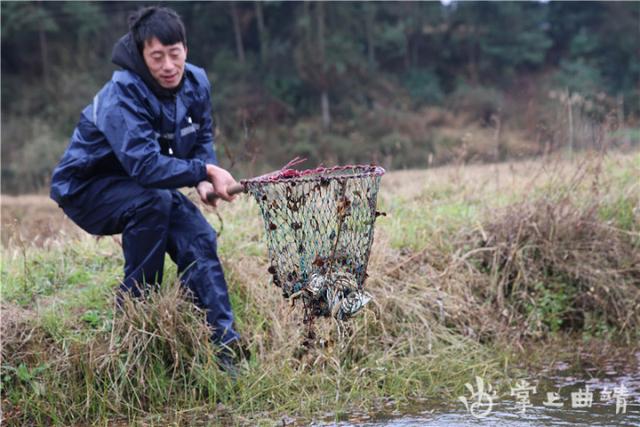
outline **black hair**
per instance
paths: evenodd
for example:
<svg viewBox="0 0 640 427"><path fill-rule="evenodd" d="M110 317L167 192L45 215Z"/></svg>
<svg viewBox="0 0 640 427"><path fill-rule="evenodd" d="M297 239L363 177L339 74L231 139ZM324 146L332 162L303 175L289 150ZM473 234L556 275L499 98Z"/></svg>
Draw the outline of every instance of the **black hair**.
<svg viewBox="0 0 640 427"><path fill-rule="evenodd" d="M148 6L140 9L129 16L129 29L140 53L142 53L145 42L155 37L165 46L172 45L181 42L186 46L186 33L184 25L179 15L173 10L169 8L157 6Z"/></svg>

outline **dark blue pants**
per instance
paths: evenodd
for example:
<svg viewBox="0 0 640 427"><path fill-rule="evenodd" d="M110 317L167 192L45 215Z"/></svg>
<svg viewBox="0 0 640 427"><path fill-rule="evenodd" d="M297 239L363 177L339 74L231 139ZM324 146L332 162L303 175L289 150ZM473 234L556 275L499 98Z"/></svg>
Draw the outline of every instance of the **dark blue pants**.
<svg viewBox="0 0 640 427"><path fill-rule="evenodd" d="M140 290L149 284L160 284L162 280L165 252L177 264L182 283L191 290L196 304L206 311L206 319L213 330L212 339L216 343L227 344L239 337L233 326L233 315L229 300L227 286L220 261L217 255L216 233L195 205L179 191L143 188L127 176L111 176L100 178L95 178L77 195L61 207L77 225L93 235L108 235L122 233L122 241L125 263L124 271L125 277L120 289L140 297Z"/></svg>

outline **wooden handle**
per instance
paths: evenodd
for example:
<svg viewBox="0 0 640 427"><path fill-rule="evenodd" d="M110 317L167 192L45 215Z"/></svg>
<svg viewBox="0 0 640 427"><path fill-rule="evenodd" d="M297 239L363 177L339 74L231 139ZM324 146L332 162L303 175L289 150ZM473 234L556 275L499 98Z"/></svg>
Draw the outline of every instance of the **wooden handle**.
<svg viewBox="0 0 640 427"><path fill-rule="evenodd" d="M238 194L239 194L245 191L245 186L239 183L238 184L234 184L230 186L227 190L228 194L231 196ZM211 192L207 194L207 199L209 202L213 202L214 200L218 198L218 197L215 192Z"/></svg>

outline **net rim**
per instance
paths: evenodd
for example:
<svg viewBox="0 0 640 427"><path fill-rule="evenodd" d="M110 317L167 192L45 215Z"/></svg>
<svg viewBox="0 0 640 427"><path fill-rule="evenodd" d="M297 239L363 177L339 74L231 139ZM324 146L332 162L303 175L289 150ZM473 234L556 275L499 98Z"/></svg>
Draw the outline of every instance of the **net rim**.
<svg viewBox="0 0 640 427"><path fill-rule="evenodd" d="M293 182L313 182L323 180L329 180L363 178L373 176L383 176L387 171L379 165L360 165L348 165L328 167L321 167L299 171L292 169L283 169L273 174L239 181L242 185L271 184ZM362 171L343 175L327 176L325 175L350 169Z"/></svg>

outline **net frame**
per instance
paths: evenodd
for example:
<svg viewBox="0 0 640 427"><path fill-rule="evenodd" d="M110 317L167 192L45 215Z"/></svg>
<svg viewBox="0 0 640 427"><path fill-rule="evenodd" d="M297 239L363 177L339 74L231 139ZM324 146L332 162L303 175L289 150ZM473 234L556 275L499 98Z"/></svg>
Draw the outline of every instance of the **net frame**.
<svg viewBox="0 0 640 427"><path fill-rule="evenodd" d="M279 171L241 182L246 192L252 195L257 202L263 219L270 263L269 271L273 284L281 288L285 298L302 299L307 321L319 316L330 316L343 320L358 312L371 298L364 290L370 253L373 242L375 220L380 214L376 209L380 181L386 170L376 165L349 165L317 168L299 171L288 168L300 162L295 159Z"/></svg>

